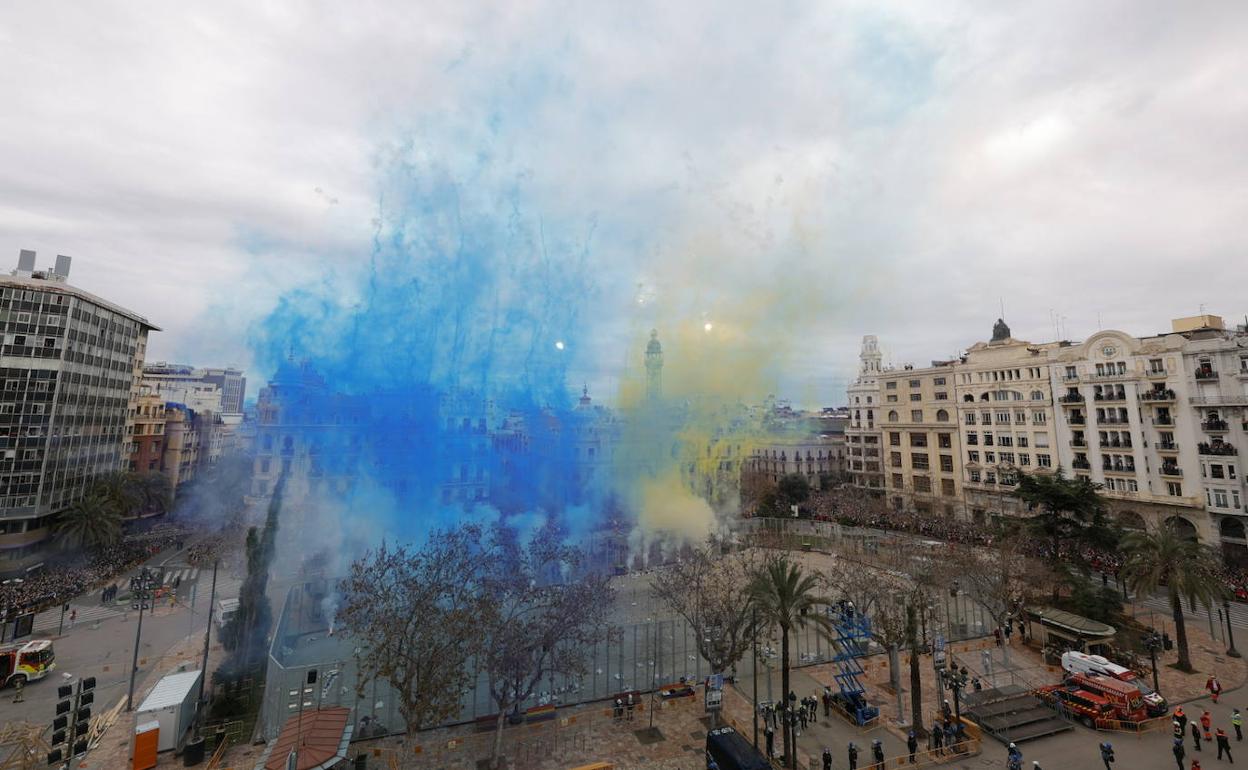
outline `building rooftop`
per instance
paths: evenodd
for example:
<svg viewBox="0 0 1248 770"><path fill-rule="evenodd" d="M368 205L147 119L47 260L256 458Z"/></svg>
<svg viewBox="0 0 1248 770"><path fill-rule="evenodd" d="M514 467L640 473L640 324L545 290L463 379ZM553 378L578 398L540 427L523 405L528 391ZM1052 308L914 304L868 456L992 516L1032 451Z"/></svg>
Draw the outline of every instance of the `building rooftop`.
<svg viewBox="0 0 1248 770"><path fill-rule="evenodd" d="M63 294L76 297L87 301L136 321L149 330L160 331L160 328L140 315L88 292L59 280L43 278L17 276L13 275L0 275L0 286L36 290Z"/></svg>

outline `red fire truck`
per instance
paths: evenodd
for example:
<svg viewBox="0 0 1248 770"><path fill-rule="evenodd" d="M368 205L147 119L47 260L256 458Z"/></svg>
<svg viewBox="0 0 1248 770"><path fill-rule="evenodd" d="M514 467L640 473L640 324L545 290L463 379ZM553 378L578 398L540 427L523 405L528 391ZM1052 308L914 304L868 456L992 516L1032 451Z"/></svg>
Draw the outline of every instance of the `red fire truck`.
<svg viewBox="0 0 1248 770"><path fill-rule="evenodd" d="M1064 710L1089 727L1095 727L1098 722L1114 719L1114 706L1107 700L1099 695L1081 689L1077 686L1062 684L1042 688L1036 693L1039 698Z"/></svg>
<svg viewBox="0 0 1248 770"><path fill-rule="evenodd" d="M1088 695L1096 699L1089 702L1097 707L1094 713L1087 709L1070 708L1088 726L1100 726L1104 721L1114 720L1126 722L1137 722L1145 720L1148 715L1143 695L1136 686L1110 677L1075 673L1069 675L1062 684L1041 688L1037 695L1048 702L1072 700L1077 692L1080 698L1087 700ZM1108 709L1099 708L1100 703L1106 704Z"/></svg>
<svg viewBox="0 0 1248 770"><path fill-rule="evenodd" d="M21 681L23 685L45 677L55 666L55 656L53 644L50 640L34 640L23 643L15 643L0 645L0 688Z"/></svg>

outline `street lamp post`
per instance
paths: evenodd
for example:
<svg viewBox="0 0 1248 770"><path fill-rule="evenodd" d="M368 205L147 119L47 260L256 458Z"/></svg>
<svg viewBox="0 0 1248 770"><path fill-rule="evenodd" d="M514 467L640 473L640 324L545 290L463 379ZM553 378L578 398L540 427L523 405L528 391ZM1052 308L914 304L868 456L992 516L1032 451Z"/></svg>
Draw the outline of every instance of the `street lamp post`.
<svg viewBox="0 0 1248 770"><path fill-rule="evenodd" d="M1223 601L1227 635L1228 647L1226 654L1230 657L1238 658L1241 657L1240 653L1236 650L1233 637L1233 632L1231 622L1229 600L1224 597Z"/></svg>
<svg viewBox="0 0 1248 770"><path fill-rule="evenodd" d="M1154 688L1160 695L1159 680L1157 666L1157 651L1162 647L1163 643L1161 636L1157 633L1155 629L1150 628L1149 632L1145 635L1143 641L1150 654L1151 663L1153 671Z"/></svg>
<svg viewBox="0 0 1248 770"><path fill-rule="evenodd" d="M946 669L941 670L940 675L943 684L953 691L954 699L954 715L956 720L960 722L960 693L965 687L969 678L969 673L965 667L958 669L954 666Z"/></svg>
<svg viewBox="0 0 1248 770"><path fill-rule="evenodd" d="M146 607L155 584L155 576L147 567L143 567L139 574L131 578L131 585L132 597L137 599L139 603L139 612L132 661L132 666L127 701L126 712L133 711L133 697L137 671L137 667L143 616L143 612Z"/></svg>

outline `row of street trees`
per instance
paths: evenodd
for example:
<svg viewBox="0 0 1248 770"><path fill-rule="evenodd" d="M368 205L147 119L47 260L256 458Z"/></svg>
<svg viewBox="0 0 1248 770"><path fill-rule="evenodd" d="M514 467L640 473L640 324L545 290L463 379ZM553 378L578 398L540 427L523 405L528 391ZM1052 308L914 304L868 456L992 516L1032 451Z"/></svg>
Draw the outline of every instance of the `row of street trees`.
<svg viewBox="0 0 1248 770"><path fill-rule="evenodd" d="M537 692L542 681L557 676L573 679L586 675L593 646L609 636L608 616L615 594L605 575L583 572L582 552L563 543L564 534L551 524L540 529L526 541L504 526L463 525L433 533L420 549L385 544L353 563L342 584L338 622L365 645L359 660L362 682L375 678L388 683L396 692L408 733L438 725L459 714L463 693L479 686L468 674L474 668L483 674L488 693L497 710L491 767L498 767L505 723Z"/></svg>
<svg viewBox="0 0 1248 770"><path fill-rule="evenodd" d="M55 524L56 537L64 548L98 550L115 544L121 539L124 521L140 516L167 513L172 504L172 488L167 478L161 473L116 472L102 476L87 489L84 495L62 512Z"/></svg>

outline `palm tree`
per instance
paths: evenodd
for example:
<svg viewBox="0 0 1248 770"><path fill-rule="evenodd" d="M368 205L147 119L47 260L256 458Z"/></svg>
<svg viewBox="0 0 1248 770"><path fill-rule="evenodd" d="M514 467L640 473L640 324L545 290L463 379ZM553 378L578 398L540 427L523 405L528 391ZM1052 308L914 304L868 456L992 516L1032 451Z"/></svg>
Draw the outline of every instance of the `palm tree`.
<svg viewBox="0 0 1248 770"><path fill-rule="evenodd" d="M121 515L103 491L93 487L88 493L64 510L54 525L55 532L63 547L99 549L116 543L120 539L122 528Z"/></svg>
<svg viewBox="0 0 1248 770"><path fill-rule="evenodd" d="M167 513L170 509L173 497L169 480L164 474L157 472L152 472L134 476L133 482L136 493L141 502L142 510L149 513Z"/></svg>
<svg viewBox="0 0 1248 770"><path fill-rule="evenodd" d="M1197 601L1207 606L1222 598L1225 589L1219 576L1220 562L1214 551L1187 537L1174 526L1168 523L1152 531L1133 531L1122 540L1122 550L1126 556L1121 573L1129 586L1138 593L1150 594L1165 585L1175 627L1179 655L1178 668L1188 672L1192 671L1181 601L1184 597L1194 606Z"/></svg>
<svg viewBox="0 0 1248 770"><path fill-rule="evenodd" d="M790 690L790 661L789 638L791 630L814 625L821 632L828 634L831 630L831 621L816 608L830 603L829 599L815 594L818 579L817 575L804 572L799 564L790 561L786 554L770 561L754 573L747 590L749 598L756 608L762 625L781 630L782 697L790 708L795 705L787 701ZM789 768L796 768L795 735L790 749L790 730L787 718L783 726L783 739Z"/></svg>
<svg viewBox="0 0 1248 770"><path fill-rule="evenodd" d="M121 519L133 517L141 501L135 483L136 474L121 472L113 472L97 478L93 483L88 493L101 497L117 514Z"/></svg>

